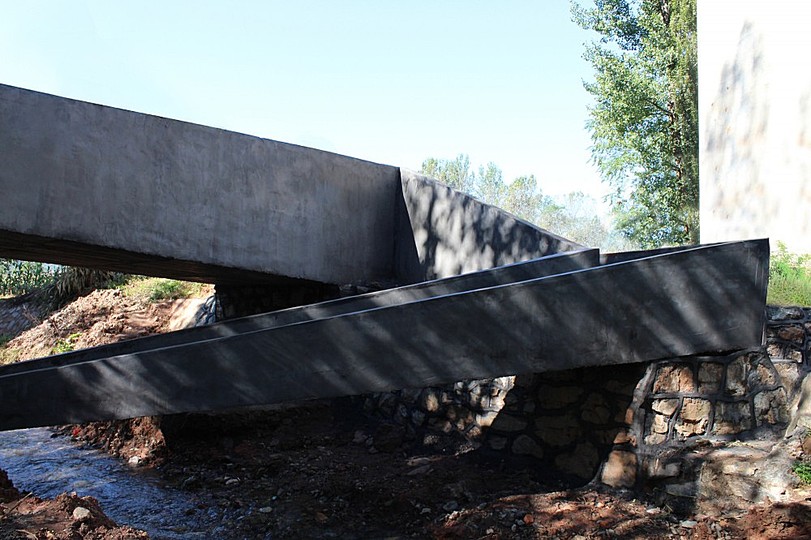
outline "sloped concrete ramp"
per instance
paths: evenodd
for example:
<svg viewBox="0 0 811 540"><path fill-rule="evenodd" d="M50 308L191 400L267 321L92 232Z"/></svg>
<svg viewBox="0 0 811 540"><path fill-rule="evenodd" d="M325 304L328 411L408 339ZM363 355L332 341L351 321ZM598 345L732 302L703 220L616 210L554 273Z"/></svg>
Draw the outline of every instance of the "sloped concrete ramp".
<svg viewBox="0 0 811 540"><path fill-rule="evenodd" d="M432 385L467 379L645 361L756 346L761 343L768 269L769 242L761 240L677 249L653 255L633 257L597 265L596 252L588 251L531 265L485 271L456 281L446 280L232 322L220 327L149 339L61 357L53 357L0 368L0 429L240 407Z"/></svg>

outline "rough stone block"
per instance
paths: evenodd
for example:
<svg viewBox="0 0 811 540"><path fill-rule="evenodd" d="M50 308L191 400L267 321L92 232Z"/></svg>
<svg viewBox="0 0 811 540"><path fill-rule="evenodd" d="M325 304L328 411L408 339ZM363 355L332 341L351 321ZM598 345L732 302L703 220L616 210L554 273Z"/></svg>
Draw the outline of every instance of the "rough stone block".
<svg viewBox="0 0 811 540"><path fill-rule="evenodd" d="M519 432L523 430L527 427L528 423L526 420L509 415L501 412L491 424L492 429L508 433Z"/></svg>
<svg viewBox="0 0 811 540"><path fill-rule="evenodd" d="M698 366L699 391L703 393L710 393L719 391L721 388L724 370L724 366L721 364L713 362L705 362Z"/></svg>
<svg viewBox="0 0 811 540"><path fill-rule="evenodd" d="M537 438L546 444L553 446L563 446L571 444L580 439L583 435L580 423L576 418L571 415L558 416L540 417L535 420L535 427L534 431Z"/></svg>
<svg viewBox="0 0 811 540"><path fill-rule="evenodd" d="M544 409L556 409L563 408L578 401L583 393L583 388L575 386L556 386L544 384L539 387L537 394L537 404Z"/></svg>
<svg viewBox="0 0 811 540"><path fill-rule="evenodd" d="M604 397L596 393L591 393L582 406L581 411L581 418L586 422L599 425L605 425L611 417L611 412L609 406Z"/></svg>
<svg viewBox="0 0 811 540"><path fill-rule="evenodd" d="M629 432L628 430L624 429L620 429L616 434L612 442L617 445L628 444L636 446L636 437Z"/></svg>
<svg viewBox="0 0 811 540"><path fill-rule="evenodd" d="M736 434L752 428L752 420L748 401L730 402L721 402L716 402L714 423L712 432L717 435L727 435Z"/></svg>
<svg viewBox="0 0 811 540"><path fill-rule="evenodd" d="M487 440L487 445L492 449L498 451L504 450L507 446L508 440L506 437L492 436Z"/></svg>
<svg viewBox="0 0 811 540"><path fill-rule="evenodd" d="M627 380L618 380L614 379L606 381L602 388L612 393L628 396L632 395L635 388L638 383L638 379L635 378Z"/></svg>
<svg viewBox="0 0 811 540"><path fill-rule="evenodd" d="M741 356L732 361L727 367L726 389L726 393L732 396L741 396L746 394L747 390L747 382L750 365L749 360L746 356Z"/></svg>
<svg viewBox="0 0 811 540"><path fill-rule="evenodd" d="M786 344L772 343L767 344L767 353L771 359L782 359L794 361L799 363L803 361L803 356L802 351L795 346Z"/></svg>
<svg viewBox="0 0 811 540"><path fill-rule="evenodd" d="M767 315L770 320L775 321L798 320L802 320L805 316L803 309L798 307L767 306Z"/></svg>
<svg viewBox="0 0 811 540"><path fill-rule="evenodd" d="M681 472L681 462L675 461L668 462L658 457L650 459L645 462L645 473L648 478L674 478L679 476Z"/></svg>
<svg viewBox="0 0 811 540"><path fill-rule="evenodd" d="M488 397L483 400L483 406L482 410L487 411L498 411L502 409L506 404L505 400L503 395L497 395Z"/></svg>
<svg viewBox="0 0 811 540"><path fill-rule="evenodd" d="M668 431L668 417L663 415L657 414L652 415L652 420L651 424L650 431L654 433L666 434Z"/></svg>
<svg viewBox="0 0 811 540"><path fill-rule="evenodd" d="M757 425L785 423L789 421L786 400L786 395L783 388L779 388L775 390L760 392L754 398L754 406Z"/></svg>
<svg viewBox="0 0 811 540"><path fill-rule="evenodd" d="M752 380L752 386L756 385L767 386L774 386L777 382L778 376L772 364L765 359L756 365L755 370L749 375L755 380ZM769 363L767 365L764 361Z"/></svg>
<svg viewBox="0 0 811 540"><path fill-rule="evenodd" d="M602 472L601 477L601 481L605 484L615 488L630 488L635 484L637 473L637 457L633 452L623 451L613 451L609 455Z"/></svg>
<svg viewBox="0 0 811 540"><path fill-rule="evenodd" d="M800 368L799 364L791 362L775 362L774 367L778 374L780 380L780 384L787 388L793 388L800 375Z"/></svg>
<svg viewBox="0 0 811 540"><path fill-rule="evenodd" d="M425 423L426 417L425 413L419 410L415 410L411 412L411 420L414 425L418 427L423 425Z"/></svg>
<svg viewBox="0 0 811 540"><path fill-rule="evenodd" d="M656 412L666 416L672 416L678 408L680 400L677 398L669 398L665 399L657 399L653 400L651 407Z"/></svg>
<svg viewBox="0 0 811 540"><path fill-rule="evenodd" d="M479 426L484 427L490 427L495 419L498 417L499 411L489 411L482 414L477 415L475 423Z"/></svg>
<svg viewBox="0 0 811 540"><path fill-rule="evenodd" d="M584 479L590 479L595 475L599 462L599 456L597 450L589 443L584 442L577 445L573 451L558 455L555 460L555 464L562 472L569 473Z"/></svg>
<svg viewBox="0 0 811 540"><path fill-rule="evenodd" d="M540 459L545 455L542 447L528 435L522 434L515 439L512 446L512 453L520 455L530 455Z"/></svg>
<svg viewBox="0 0 811 540"><path fill-rule="evenodd" d="M454 427L452 423L446 419L438 418L432 418L428 420L428 425L431 430L437 431L441 431L445 433L450 433L454 431Z"/></svg>
<svg viewBox="0 0 811 540"><path fill-rule="evenodd" d="M677 434L684 438L696 435L702 435L706 433L712 406L711 401L698 398L685 398L680 412L674 428Z"/></svg>
<svg viewBox="0 0 811 540"><path fill-rule="evenodd" d="M651 433L646 435L644 439L645 444L650 445L658 445L662 444L666 442L667 438L665 434L657 433Z"/></svg>
<svg viewBox="0 0 811 540"><path fill-rule="evenodd" d="M777 331L777 337L783 340L799 344L804 343L805 334L804 327L797 325L793 325L789 326L779 327Z"/></svg>
<svg viewBox="0 0 811 540"><path fill-rule="evenodd" d="M437 391L432 389L426 389L422 391L419 400L419 404L422 409L428 412L435 412L439 410L440 402L440 398Z"/></svg>
<svg viewBox="0 0 811 540"><path fill-rule="evenodd" d="M659 367L653 389L653 393L665 393L692 392L696 390L692 369L688 366L682 365L663 365Z"/></svg>

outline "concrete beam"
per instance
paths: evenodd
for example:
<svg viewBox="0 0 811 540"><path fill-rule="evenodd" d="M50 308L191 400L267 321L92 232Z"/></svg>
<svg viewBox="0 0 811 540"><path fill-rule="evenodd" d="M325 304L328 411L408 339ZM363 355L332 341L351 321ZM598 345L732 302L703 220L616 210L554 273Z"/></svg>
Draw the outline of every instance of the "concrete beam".
<svg viewBox="0 0 811 540"><path fill-rule="evenodd" d="M0 85L0 190L6 210L0 214L0 256L223 284L309 282L340 284L379 281L411 283L508 264L582 247L422 176L392 167L280 142Z"/></svg>
<svg viewBox="0 0 811 540"><path fill-rule="evenodd" d="M87 260L111 267L122 259L104 256L105 252L126 253L141 263L143 274L174 275L173 265L200 266L187 277L194 279L234 269L328 283L352 283L392 277L395 202L399 189L399 172L396 168L275 141L0 85L0 191L6 211L0 213L0 249L11 235L24 235L13 256L25 255L27 245L34 260L80 262L65 246L81 247L90 254Z"/></svg>
<svg viewBox="0 0 811 540"><path fill-rule="evenodd" d="M148 415L219 409L435 385L464 379L637 362L756 346L761 343L768 268L768 241L753 241L692 248L550 276L437 296L222 337L56 367L0 375L0 429Z"/></svg>
<svg viewBox="0 0 811 540"><path fill-rule="evenodd" d="M402 282L413 282L441 278L511 264L560 252L582 250L583 246L520 219L507 212L452 189L428 177L405 169L401 169L402 197L398 227L399 239L395 253L395 269Z"/></svg>
<svg viewBox="0 0 811 540"><path fill-rule="evenodd" d="M213 324L106 345L0 366L0 376L53 367L60 367L95 360L130 354L140 354L152 350L251 333L297 323L317 320L389 306L408 303L435 297L512 283L594 267L599 264L599 250L591 249L575 252L558 254L493 269L344 298L257 315L224 321Z"/></svg>

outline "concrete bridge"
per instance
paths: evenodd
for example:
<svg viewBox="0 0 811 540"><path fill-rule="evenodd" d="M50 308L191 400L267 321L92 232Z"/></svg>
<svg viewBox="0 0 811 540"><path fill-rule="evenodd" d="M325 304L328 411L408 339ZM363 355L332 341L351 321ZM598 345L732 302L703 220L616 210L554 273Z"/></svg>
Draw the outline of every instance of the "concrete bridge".
<svg viewBox="0 0 811 540"><path fill-rule="evenodd" d="M215 325L0 367L0 429L181 412L210 410L429 385L466 379L645 361L756 346L761 343L768 264L768 242L763 240L604 256L410 171L292 145L0 85L0 192L5 200L0 217L0 256L216 283L218 292L261 285L276 291L317 291L314 299L325 300L342 285L377 285L382 291L221 322ZM583 333L581 344L573 348L564 336Z"/></svg>

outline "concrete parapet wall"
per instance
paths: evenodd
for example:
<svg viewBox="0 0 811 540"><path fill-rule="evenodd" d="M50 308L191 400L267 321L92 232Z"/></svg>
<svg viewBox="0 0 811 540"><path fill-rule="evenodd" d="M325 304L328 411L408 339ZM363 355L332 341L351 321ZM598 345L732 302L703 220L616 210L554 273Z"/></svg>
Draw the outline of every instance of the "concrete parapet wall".
<svg viewBox="0 0 811 540"><path fill-rule="evenodd" d="M316 150L207 127L0 85L0 188L7 211L0 213L0 238L5 231L53 241L62 240L161 257L330 283L352 283L392 276L392 239L395 222L394 204L399 185L399 169ZM50 252L50 262L58 262L58 253Z"/></svg>
<svg viewBox="0 0 811 540"><path fill-rule="evenodd" d="M447 277L532 259L560 252L584 249L580 245L521 220L502 210L486 204L415 172L401 169L402 195L395 262L397 273L405 281L418 281Z"/></svg>

